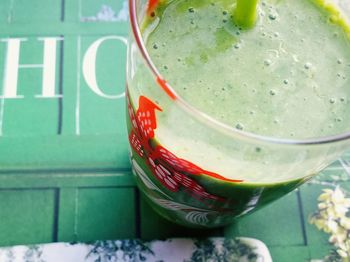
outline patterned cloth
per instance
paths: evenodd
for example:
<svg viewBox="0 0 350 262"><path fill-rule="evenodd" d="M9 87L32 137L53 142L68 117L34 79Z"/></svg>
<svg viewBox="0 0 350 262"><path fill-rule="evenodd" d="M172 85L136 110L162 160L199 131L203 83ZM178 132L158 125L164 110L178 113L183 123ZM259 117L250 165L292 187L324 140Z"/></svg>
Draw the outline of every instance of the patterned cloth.
<svg viewBox="0 0 350 262"><path fill-rule="evenodd" d="M271 256L265 244L258 240L250 238L227 239L223 238L210 238L206 239L170 239L163 241L142 242L137 240L126 240L98 241L91 244L75 243L77 244L62 243L58 243L29 246L19 246L4 248L0 248L0 262L87 262L122 262L126 261L175 262L193 262L198 261L233 262L237 261L242 262L272 262Z"/></svg>

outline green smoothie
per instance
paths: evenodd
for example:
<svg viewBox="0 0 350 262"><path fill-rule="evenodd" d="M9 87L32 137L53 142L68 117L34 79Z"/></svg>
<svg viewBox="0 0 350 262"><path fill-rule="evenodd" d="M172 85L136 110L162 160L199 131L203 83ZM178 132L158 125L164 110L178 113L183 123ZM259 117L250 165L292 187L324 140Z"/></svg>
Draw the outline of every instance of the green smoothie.
<svg viewBox="0 0 350 262"><path fill-rule="evenodd" d="M267 136L295 139L318 137L338 134L350 129L350 108L349 103L350 95L350 42L342 27L329 22L329 15L310 0L301 0L263 1L260 6L259 19L256 26L251 30L243 31L236 27L229 15L232 12L234 1L230 0L210 1L178 0L171 1L164 11L156 27L147 37L147 46L153 61L169 83L180 96L197 108L220 121L241 130Z"/></svg>
<svg viewBox="0 0 350 262"><path fill-rule="evenodd" d="M330 7L320 0L266 0L259 3L255 27L247 29L236 25L234 20L236 2L232 0L174 0L162 1L143 25L143 37L152 60L164 78L180 97L197 109L218 121L241 131L269 137L298 140L336 135L350 130L350 28L335 8ZM183 121L183 116L173 111L161 110L172 102L168 98L157 96L154 88L142 92L150 99L147 106L153 106L157 123L151 142L147 144L149 155L163 156L167 163L159 162L163 169L145 158L143 154L135 154L137 147L134 139L133 163L141 190L147 194L155 209L169 219L190 226L215 226L227 223L234 217L245 214L278 198L297 187L320 169L320 165L306 171L301 166L299 171L297 165L307 165L307 160L301 160L292 167L283 161L268 173L264 167L269 165L268 156L269 152L257 146L253 150L247 149L243 158L230 157L229 151L220 146L220 140L197 139L192 133L206 131L196 127L196 123L189 122L187 126L174 131L169 127ZM162 175L172 177L182 170L176 168L167 173L170 161L187 160L201 169L192 168L193 172L181 172L196 183L209 194L208 199L200 202L193 194L189 194L186 186L173 187L166 181L160 182ZM130 105L136 112L141 103L133 88L143 81L145 72L141 70L129 87ZM158 147L165 148L163 154L154 152ZM162 185L166 187L160 194L156 192ZM150 189L149 183L153 184L153 190ZM132 120L128 126L132 130Z"/></svg>

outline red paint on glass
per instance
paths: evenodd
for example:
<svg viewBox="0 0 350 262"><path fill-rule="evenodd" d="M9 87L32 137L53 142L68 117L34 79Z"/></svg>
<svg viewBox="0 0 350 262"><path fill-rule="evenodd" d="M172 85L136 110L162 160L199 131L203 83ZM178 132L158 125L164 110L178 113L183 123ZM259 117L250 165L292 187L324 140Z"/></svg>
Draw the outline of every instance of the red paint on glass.
<svg viewBox="0 0 350 262"><path fill-rule="evenodd" d="M139 131L141 131L141 135L142 135L144 139L150 139L154 138L154 131L157 127L156 118L156 110L162 111L162 109L150 100L143 96L140 96L139 101L139 107L136 113Z"/></svg>
<svg viewBox="0 0 350 262"><path fill-rule="evenodd" d="M131 131L129 138L130 144L136 153L141 157L145 156L144 155L144 152L141 141L140 140L137 136L134 131Z"/></svg>
<svg viewBox="0 0 350 262"><path fill-rule="evenodd" d="M179 158L161 145L152 145L152 140L155 136L155 129L157 128L156 111L163 111L160 107L143 95L139 97L139 106L135 114L133 107L132 107L128 93L127 94L127 99L128 111L132 127L129 136L129 140L132 148L140 157L144 159L147 165L151 170L157 180L161 182L164 187L173 192L177 192L181 187L193 197L201 201L206 200L211 200L223 202L227 200L224 198L210 194L195 180L189 176L195 176L206 175L219 180L230 182L242 182L242 180L233 180L225 178L218 174L205 170L190 162L184 159Z"/></svg>
<svg viewBox="0 0 350 262"><path fill-rule="evenodd" d="M147 15L148 15L153 17L155 14L155 12L154 14L155 10L157 7L159 3L159 0L149 0L148 5L147 11Z"/></svg>
<svg viewBox="0 0 350 262"><path fill-rule="evenodd" d="M171 90L166 81L158 76L157 78L157 82L170 98L174 100L176 99L176 94Z"/></svg>

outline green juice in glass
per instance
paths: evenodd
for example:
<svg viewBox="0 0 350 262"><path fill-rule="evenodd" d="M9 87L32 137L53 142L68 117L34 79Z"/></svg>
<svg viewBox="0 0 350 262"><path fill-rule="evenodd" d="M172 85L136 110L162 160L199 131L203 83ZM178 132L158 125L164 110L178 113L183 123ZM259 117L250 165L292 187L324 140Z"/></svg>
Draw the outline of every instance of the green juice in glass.
<svg viewBox="0 0 350 262"><path fill-rule="evenodd" d="M175 0L162 2L144 22L143 35L150 57L161 73L177 94L194 107L218 121L242 131L264 136L285 139L307 139L335 135L350 130L350 28L335 8L326 7L322 0L262 0L258 7L258 18L254 27L245 30L234 23L235 0ZM262 171L259 164L247 166L238 159L232 158L215 146L216 142L200 141L191 137L195 123L191 123L180 132L172 132L169 124L181 123L182 117L173 112L159 111L161 107L170 103L166 98L158 98L153 100L158 124L152 142L148 145L153 153L156 147L166 163L154 163L137 154L134 147L132 159L139 187L149 198L151 205L166 218L184 225L195 227L213 227L230 223L233 219L265 205L293 190L314 174L312 170L302 173L288 172L288 166L279 166L279 174L272 177ZM196 175L184 171L178 181L181 185L176 187L161 177L174 176L174 171L167 172L170 162L181 159L196 166L191 169L202 174ZM137 112L138 96L129 88L129 108ZM193 183L192 189L179 181L187 176ZM248 157L264 154L264 150L257 147ZM134 81L142 81L143 77L140 72ZM157 97L149 89L146 97ZM128 121L128 128L132 130L132 122ZM147 181L153 184L153 189L148 185ZM159 149L165 148L163 155ZM198 192L193 193L196 187Z"/></svg>

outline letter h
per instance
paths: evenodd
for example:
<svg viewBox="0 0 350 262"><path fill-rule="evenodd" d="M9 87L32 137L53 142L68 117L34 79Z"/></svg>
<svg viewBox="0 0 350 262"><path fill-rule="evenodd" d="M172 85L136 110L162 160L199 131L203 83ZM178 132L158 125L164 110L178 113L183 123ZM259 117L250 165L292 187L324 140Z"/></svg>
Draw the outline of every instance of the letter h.
<svg viewBox="0 0 350 262"><path fill-rule="evenodd" d="M1 42L7 42L7 50L5 64L4 76L3 89L3 93L0 98L23 98L23 96L18 94L18 77L19 69L30 68L38 68L43 70L42 79L42 92L40 95L36 95L35 97L42 98L54 98L61 97L61 95L55 95L56 61L56 57L57 41L63 40L62 38L54 37L49 37L45 38L38 38L38 41L42 41L44 46L43 64L19 64L21 43L28 40L25 38L16 38L2 39Z"/></svg>

